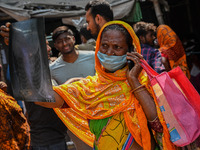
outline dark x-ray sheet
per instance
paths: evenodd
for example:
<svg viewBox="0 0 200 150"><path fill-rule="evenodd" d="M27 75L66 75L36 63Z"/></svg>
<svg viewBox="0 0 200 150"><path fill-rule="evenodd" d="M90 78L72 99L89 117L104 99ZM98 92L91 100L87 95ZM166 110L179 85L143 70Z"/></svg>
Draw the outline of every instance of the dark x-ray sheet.
<svg viewBox="0 0 200 150"><path fill-rule="evenodd" d="M10 29L9 58L10 72L11 80L11 84L14 98L17 100L22 100L30 102L34 102L38 101L43 102L55 102L52 86L47 53L45 36L44 27L44 20L41 18L37 19L32 19L24 21L13 23Z"/></svg>

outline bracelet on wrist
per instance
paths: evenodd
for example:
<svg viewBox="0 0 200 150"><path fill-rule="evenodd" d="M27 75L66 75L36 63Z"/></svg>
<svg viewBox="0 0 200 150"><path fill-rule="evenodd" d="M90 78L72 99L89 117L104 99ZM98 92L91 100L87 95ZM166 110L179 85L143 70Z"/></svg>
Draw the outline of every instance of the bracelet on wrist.
<svg viewBox="0 0 200 150"><path fill-rule="evenodd" d="M140 88L140 89L134 91L134 94L138 93L144 90L146 90L145 86L144 88Z"/></svg>
<svg viewBox="0 0 200 150"><path fill-rule="evenodd" d="M143 84L139 86L132 90L130 91L133 93L138 90L146 86Z"/></svg>

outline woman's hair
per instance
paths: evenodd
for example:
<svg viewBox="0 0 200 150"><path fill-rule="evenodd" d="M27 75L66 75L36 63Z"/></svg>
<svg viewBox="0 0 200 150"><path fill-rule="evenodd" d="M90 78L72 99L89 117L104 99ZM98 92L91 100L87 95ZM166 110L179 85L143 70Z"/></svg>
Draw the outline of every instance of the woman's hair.
<svg viewBox="0 0 200 150"><path fill-rule="evenodd" d="M119 31L123 34L125 35L126 39L126 40L128 47L131 47L133 44L132 45L133 41L133 40L131 36L127 30L126 28L119 24L114 24L110 25L104 28L103 32L102 30L101 39L102 37L102 36L106 31L110 30L114 30Z"/></svg>

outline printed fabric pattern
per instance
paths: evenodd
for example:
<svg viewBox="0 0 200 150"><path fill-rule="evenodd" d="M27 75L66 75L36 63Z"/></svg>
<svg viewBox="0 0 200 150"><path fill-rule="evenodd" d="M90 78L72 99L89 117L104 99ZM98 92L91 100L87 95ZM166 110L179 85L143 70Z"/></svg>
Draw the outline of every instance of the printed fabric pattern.
<svg viewBox="0 0 200 150"><path fill-rule="evenodd" d="M25 150L29 149L30 143L30 139L29 130L30 132L29 126L20 106L18 105L16 100L0 89L0 99L1 97L0 104L0 112L1 116L0 123L0 136L1 134L0 141L0 149L3 150Z"/></svg>
<svg viewBox="0 0 200 150"><path fill-rule="evenodd" d="M174 67L180 66L180 67L187 77L190 78L189 68L188 68L187 64L185 51L181 42L181 41L174 31L168 26L166 25L160 25L157 29L157 36L158 42L160 46L159 50L161 51L162 55L167 57L169 61L171 69L176 68Z"/></svg>

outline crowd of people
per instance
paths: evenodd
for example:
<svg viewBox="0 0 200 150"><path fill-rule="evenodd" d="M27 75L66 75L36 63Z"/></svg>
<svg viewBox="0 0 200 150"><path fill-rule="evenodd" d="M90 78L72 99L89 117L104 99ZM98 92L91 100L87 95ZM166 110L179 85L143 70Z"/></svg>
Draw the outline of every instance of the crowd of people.
<svg viewBox="0 0 200 150"><path fill-rule="evenodd" d="M48 102L25 102L26 113L24 114L22 110L7 89L6 83L1 80L0 87L0 109L1 115L0 132L3 136L0 139L0 149L5 150L9 149L18 150L24 150L28 149L35 150L68 150L67 142L72 140L77 150L129 150L163 150L189 149L196 150L200 149L200 143L196 141L185 147L177 147L170 141L170 137L167 129L163 127L165 123L155 97L152 96L153 91L146 73L142 68L140 64L141 59L146 60L149 65L158 73L169 71L175 67L179 66L185 74L191 81L199 93L200 86L200 76L199 49L185 50L186 46L184 46L179 38L173 30L168 25L162 25L156 26L152 23L141 21L131 25L123 21L115 20L112 8L108 2L99 0L92 0L85 6L86 16L86 23L80 28L81 44L76 44L76 40L73 31L66 25L60 26L52 31L52 38L54 46L59 52L59 57L55 59L51 59L51 47L46 39L47 52L49 61L49 66L56 103ZM9 31L10 23L0 26L0 34L4 39L4 44L9 45ZM188 58L194 56L191 69L187 63ZM134 65L130 67L126 60L131 61Z"/></svg>

